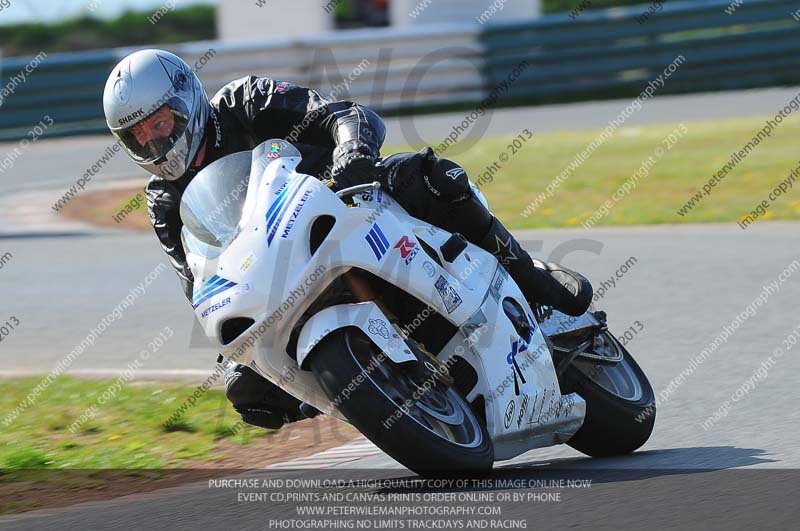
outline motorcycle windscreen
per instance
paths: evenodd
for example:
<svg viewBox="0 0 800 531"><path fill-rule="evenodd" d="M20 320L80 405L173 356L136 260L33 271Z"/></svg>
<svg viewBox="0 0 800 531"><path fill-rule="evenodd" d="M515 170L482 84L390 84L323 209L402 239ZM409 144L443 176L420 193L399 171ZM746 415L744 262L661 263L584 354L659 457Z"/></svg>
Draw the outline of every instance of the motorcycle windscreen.
<svg viewBox="0 0 800 531"><path fill-rule="evenodd" d="M195 240L218 251L227 247L238 236L241 216L249 182L251 162L251 151L232 154L215 161L196 175L186 189L181 200L180 216L185 228ZM195 251L205 247L193 245Z"/></svg>
<svg viewBox="0 0 800 531"><path fill-rule="evenodd" d="M232 243L241 230L241 219L251 175L261 175L268 165L280 159L290 157L301 157L300 153L292 144L280 139L270 139L258 145L254 150L235 153L221 158L199 172L192 180L184 192L180 207L180 214L184 227L182 234L185 250L209 258L215 258Z"/></svg>

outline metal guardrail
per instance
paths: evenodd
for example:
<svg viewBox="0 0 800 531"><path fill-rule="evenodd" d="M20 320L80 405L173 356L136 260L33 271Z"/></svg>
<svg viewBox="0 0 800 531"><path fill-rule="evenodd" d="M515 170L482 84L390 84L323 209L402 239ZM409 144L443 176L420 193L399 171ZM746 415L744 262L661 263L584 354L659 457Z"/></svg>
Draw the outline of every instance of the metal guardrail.
<svg viewBox="0 0 800 531"><path fill-rule="evenodd" d="M791 16L797 7L796 0L747 0L731 15L725 11L731 0L714 0L706 2L670 2L641 24L637 19L650 4L582 13L574 19L565 14L548 15L537 20L494 24L463 23L402 29L392 28L347 31L292 40L241 44L202 42L166 47L193 64L213 49L214 54L197 67L210 95L228 81L247 75L263 75L317 88L322 95L338 99L356 99L386 114L432 111L476 106L524 60L525 67L498 99L497 106L633 96L680 54L687 59L659 93L736 89L800 82L800 23ZM47 135L103 132L102 90L109 70L133 48L49 55L20 84L13 77L25 71L31 57L0 60L0 90L7 89L0 105L0 140L20 138L47 113L54 120Z"/></svg>

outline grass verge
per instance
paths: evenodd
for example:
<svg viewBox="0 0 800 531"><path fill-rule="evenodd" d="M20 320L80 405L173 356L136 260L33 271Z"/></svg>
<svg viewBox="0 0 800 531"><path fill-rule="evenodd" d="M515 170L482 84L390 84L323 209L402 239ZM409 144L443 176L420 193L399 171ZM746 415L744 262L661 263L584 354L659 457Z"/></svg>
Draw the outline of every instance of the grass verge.
<svg viewBox="0 0 800 531"><path fill-rule="evenodd" d="M678 124L620 128L560 184L552 195L526 216L524 212L554 180L600 134L600 130L575 131L535 134L535 123L531 128L535 135L516 150L508 146L514 137L482 140L466 152L460 153L458 147L452 147L442 155L454 159L466 168L474 182L478 181L494 212L511 228L566 227L579 226L593 215L651 157L656 161L648 165L646 175L638 179L628 194L615 203L595 226L699 222L736 222L752 212L766 196L800 164L796 141L800 133L800 118L788 118L720 183L713 188L712 193L682 217L676 212L764 126L765 117L725 120L686 122L686 131L673 144L665 141ZM113 192L103 192L77 197L68 215L108 225L114 213L113 208L142 190L133 189ZM793 188L769 206L759 220L800 220L800 195ZM130 228L148 227L143 208L130 215ZM481 178L496 161L500 166L489 179ZM411 149L406 146L385 149L384 154ZM664 148L663 156L655 156L657 148Z"/></svg>
<svg viewBox="0 0 800 531"><path fill-rule="evenodd" d="M124 385L105 402L102 395L113 386L113 381L58 377L34 402L9 424L3 422L41 380L37 379L13 379L0 382L0 427L0 514L15 513L43 507L56 507L150 490L232 473L302 456L346 443L358 434L355 429L331 417L323 416L288 425L277 433L243 424L220 389L211 388L177 421L168 426L163 425L180 404L196 390L196 384L149 382ZM97 405L96 416L71 433L70 428L93 405Z"/></svg>
<svg viewBox="0 0 800 531"><path fill-rule="evenodd" d="M51 384L34 403L0 432L0 469L7 471L22 469L155 469L180 466L190 463L212 462L223 457L217 450L223 439L246 445L252 438L270 435L266 430L251 430L237 424L239 417L227 402L221 390L213 389L201 397L180 423L168 428L162 424L194 389L192 385L151 383L123 386L111 399L99 404L105 391L111 388L113 381L80 379L61 377ZM4 380L0 403L0 411L11 412L40 380L26 379ZM72 433L69 427L94 404L98 404L95 417L82 424Z"/></svg>

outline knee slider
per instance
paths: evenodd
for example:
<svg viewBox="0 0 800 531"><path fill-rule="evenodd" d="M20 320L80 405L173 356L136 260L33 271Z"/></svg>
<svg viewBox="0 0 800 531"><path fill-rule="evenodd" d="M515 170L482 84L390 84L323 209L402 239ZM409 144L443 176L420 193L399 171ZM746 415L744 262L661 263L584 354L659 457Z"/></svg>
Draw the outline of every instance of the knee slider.
<svg viewBox="0 0 800 531"><path fill-rule="evenodd" d="M465 169L451 160L436 157L431 150L430 156L426 161L423 178L427 189L438 198L449 203L454 203L464 201L470 198L473 194L468 175Z"/></svg>

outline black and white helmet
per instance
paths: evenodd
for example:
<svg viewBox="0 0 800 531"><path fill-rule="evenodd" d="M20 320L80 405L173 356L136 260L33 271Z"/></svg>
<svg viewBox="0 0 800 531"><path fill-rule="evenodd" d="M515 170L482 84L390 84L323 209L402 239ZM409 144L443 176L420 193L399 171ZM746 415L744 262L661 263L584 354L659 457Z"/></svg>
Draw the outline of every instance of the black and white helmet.
<svg viewBox="0 0 800 531"><path fill-rule="evenodd" d="M169 180L177 179L188 169L202 144L210 109L209 101L200 81L188 64L172 53L160 50L145 49L126 56L112 71L105 86L103 101L105 115L108 126L130 157L140 166L150 172Z"/></svg>

